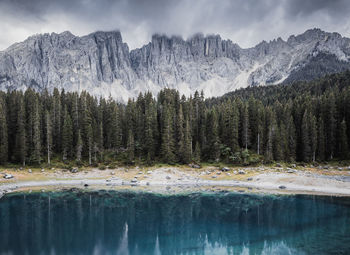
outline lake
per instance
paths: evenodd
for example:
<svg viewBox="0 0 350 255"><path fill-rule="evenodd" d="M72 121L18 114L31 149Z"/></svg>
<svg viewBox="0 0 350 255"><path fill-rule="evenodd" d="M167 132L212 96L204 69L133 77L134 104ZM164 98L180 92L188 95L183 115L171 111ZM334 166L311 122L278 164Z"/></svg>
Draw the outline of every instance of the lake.
<svg viewBox="0 0 350 255"><path fill-rule="evenodd" d="M0 199L0 254L137 254L161 254L165 255L180 254L298 254L350 254L350 198L297 195L264 195L229 192L217 192L178 194L155 194L148 192L126 191L89 191L67 190L54 192L15 193L6 195Z"/></svg>

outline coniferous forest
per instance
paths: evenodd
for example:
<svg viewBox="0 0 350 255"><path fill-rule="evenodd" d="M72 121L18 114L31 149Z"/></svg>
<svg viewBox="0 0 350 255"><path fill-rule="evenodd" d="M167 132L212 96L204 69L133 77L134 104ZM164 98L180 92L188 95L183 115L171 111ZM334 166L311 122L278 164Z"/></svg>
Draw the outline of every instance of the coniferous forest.
<svg viewBox="0 0 350 255"><path fill-rule="evenodd" d="M23 165L28 164L36 165L56 161L66 163L71 162L91 165L108 162L151 164L155 163L186 164L192 162L214 162L221 161L226 163L241 164L267 163L275 161L296 162L322 162L335 159L344 160L349 159L350 129L350 72L327 76L311 82L297 82L292 84L261 87L253 87L236 91L219 98L205 99L203 93L196 93L192 97L186 98L174 90L164 89L156 96L149 93L143 94L125 104L119 103L111 99L95 98L86 93L67 93L56 89L51 93L38 93L32 90L0 92L0 164L5 165L10 163Z"/></svg>

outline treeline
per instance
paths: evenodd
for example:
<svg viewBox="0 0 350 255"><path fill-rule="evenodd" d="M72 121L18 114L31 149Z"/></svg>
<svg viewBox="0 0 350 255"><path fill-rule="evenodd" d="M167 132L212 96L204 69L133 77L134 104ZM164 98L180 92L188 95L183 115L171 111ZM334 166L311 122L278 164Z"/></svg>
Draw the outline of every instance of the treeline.
<svg viewBox="0 0 350 255"><path fill-rule="evenodd" d="M250 163L280 161L292 162L297 161L311 162L338 159L349 159L350 129L350 72L341 74L328 76L320 80L307 83L300 83L287 86L261 87L240 90L220 98L205 100L203 94L195 93L194 97L186 98L174 90L164 89L155 98L149 93L139 95L137 99L121 104L111 99L97 99L84 92L80 94L60 92L56 89L51 94L47 92L37 93L32 90L0 92L0 163L33 164L50 163L52 159L68 162L74 161L94 164L108 160L117 160L124 163L134 162L151 164L155 162L174 163L207 162L224 161L228 163Z"/></svg>

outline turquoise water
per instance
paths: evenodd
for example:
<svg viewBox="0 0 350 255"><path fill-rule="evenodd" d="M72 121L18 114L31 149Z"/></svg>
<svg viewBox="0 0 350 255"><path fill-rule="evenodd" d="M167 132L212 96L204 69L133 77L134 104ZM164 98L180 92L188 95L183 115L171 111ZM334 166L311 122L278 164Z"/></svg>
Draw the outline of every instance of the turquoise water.
<svg viewBox="0 0 350 255"><path fill-rule="evenodd" d="M140 254L161 254L165 255L180 254L342 254L350 254L350 199L330 197L254 195L235 193L197 193L182 195L158 195L150 193L121 191L104 191L94 192L66 191L66 192L19 194L7 195L0 200L0 254Z"/></svg>

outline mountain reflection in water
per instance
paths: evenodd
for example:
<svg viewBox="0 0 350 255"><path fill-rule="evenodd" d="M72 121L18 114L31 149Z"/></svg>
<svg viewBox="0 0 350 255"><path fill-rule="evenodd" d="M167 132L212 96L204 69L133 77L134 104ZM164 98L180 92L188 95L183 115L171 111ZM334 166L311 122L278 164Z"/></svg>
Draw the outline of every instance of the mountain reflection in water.
<svg viewBox="0 0 350 255"><path fill-rule="evenodd" d="M20 193L7 195L0 200L0 254L161 254L165 255L180 254L327 254L350 254L350 198L306 196L283 196L228 193L198 193L179 195L165 195L126 191L103 191L79 192L67 191L63 192L33 193L29 194Z"/></svg>

